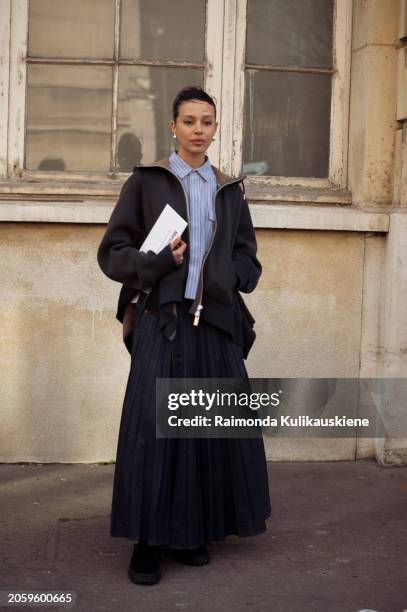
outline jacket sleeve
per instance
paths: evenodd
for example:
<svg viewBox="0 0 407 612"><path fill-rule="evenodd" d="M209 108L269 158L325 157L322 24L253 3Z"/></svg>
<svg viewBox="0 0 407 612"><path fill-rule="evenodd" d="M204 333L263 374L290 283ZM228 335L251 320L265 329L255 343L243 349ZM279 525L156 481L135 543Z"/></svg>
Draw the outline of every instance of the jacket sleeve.
<svg viewBox="0 0 407 612"><path fill-rule="evenodd" d="M238 185L240 195L241 207L240 215L235 242L233 249L232 258L237 276L237 284L235 289L246 293L252 292L256 287L262 272L262 267L256 256L257 250L257 243L254 229L248 205L245 194Z"/></svg>
<svg viewBox="0 0 407 612"><path fill-rule="evenodd" d="M158 278L177 267L177 264L169 244L157 254L152 251L144 253L134 246L144 231L141 204L141 180L137 171L130 175L123 185L117 202L108 222L104 235L97 251L97 261L103 273L111 279L137 289L150 289Z"/></svg>

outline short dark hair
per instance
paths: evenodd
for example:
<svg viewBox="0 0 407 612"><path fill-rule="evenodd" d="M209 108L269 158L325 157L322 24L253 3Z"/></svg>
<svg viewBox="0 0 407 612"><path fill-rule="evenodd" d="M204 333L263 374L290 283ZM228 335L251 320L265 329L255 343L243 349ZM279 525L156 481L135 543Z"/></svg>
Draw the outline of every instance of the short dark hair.
<svg viewBox="0 0 407 612"><path fill-rule="evenodd" d="M180 90L175 98L173 104L173 119L175 123L179 113L179 107L182 103L192 99L197 99L205 101L212 105L214 108L216 119L216 105L214 99L206 92L199 86L187 86Z"/></svg>

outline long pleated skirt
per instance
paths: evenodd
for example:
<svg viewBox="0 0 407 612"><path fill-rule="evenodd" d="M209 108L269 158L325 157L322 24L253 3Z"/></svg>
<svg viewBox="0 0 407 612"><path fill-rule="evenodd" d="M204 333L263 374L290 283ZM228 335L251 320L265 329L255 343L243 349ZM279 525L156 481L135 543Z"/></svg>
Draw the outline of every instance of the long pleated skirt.
<svg viewBox="0 0 407 612"><path fill-rule="evenodd" d="M248 376L243 357L242 347L233 341L227 333L201 319L198 326L193 326L193 316L187 312L192 300L186 299L179 305L176 338L170 342L159 330L157 313L142 310L133 331L130 370L122 409L115 467L111 513L111 536L180 549L191 549L225 540L228 535L253 536L266 530L266 519L270 516L271 508L263 438L156 438L155 389L156 378L188 377L244 378Z"/></svg>

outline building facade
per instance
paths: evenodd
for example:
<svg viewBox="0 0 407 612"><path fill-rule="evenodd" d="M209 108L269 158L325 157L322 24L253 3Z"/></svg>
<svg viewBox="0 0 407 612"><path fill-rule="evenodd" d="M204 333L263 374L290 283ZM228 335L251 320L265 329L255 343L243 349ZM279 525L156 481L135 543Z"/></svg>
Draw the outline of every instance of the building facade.
<svg viewBox="0 0 407 612"><path fill-rule="evenodd" d="M121 339L121 328L114 315L120 286L106 278L97 266L96 251L123 182L135 163L150 163L169 153L173 145L170 128L172 99L185 84L202 84L217 102L218 134L208 153L212 162L230 175L246 174L246 191L257 235L263 274L255 292L243 296L256 321L257 340L246 364L252 377L335 378L407 378L407 0L207 0L167 2L160 0L0 0L0 147L1 317L2 461L76 462L111 461L115 455L119 419L130 359ZM275 460L329 460L374 458L383 465L407 462L407 437L401 429L399 437L266 439L268 458ZM392 396L384 406L391 419L404 416L403 401ZM364 414L362 399L357 413Z"/></svg>

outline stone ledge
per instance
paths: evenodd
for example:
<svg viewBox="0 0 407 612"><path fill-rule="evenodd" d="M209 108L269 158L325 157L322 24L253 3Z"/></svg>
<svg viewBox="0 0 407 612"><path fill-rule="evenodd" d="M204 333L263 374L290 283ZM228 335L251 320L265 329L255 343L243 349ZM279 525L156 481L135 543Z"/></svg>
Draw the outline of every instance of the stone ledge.
<svg viewBox="0 0 407 612"><path fill-rule="evenodd" d="M325 205L280 203L281 204L250 203L250 209L254 226L258 228L281 229L326 230L373 232L388 232L390 215L386 212L374 212L342 206ZM98 201L91 200L78 202L66 201L0 200L0 222L31 222L101 224L107 223L115 204L112 200Z"/></svg>
<svg viewBox="0 0 407 612"><path fill-rule="evenodd" d="M282 205L254 204L250 206L253 223L256 228L294 229L313 230L327 230L373 232L389 232L389 214L381 212L369 212L358 209L341 207L306 205L299 206L290 204Z"/></svg>

